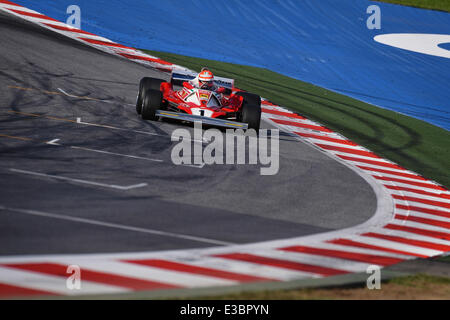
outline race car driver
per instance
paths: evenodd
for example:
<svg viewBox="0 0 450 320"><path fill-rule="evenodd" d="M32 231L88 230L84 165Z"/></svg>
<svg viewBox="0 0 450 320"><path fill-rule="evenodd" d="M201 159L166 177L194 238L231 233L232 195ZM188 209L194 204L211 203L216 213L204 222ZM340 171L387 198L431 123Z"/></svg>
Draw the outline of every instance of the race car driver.
<svg viewBox="0 0 450 320"><path fill-rule="evenodd" d="M201 71L193 80L189 81L190 84L196 88L200 89L213 91L219 94L223 94L225 90L225 88L220 87L215 83L213 74L209 69L204 67Z"/></svg>
<svg viewBox="0 0 450 320"><path fill-rule="evenodd" d="M229 97L225 96L226 88L218 86L215 82L213 73L209 69L204 67L198 75L193 79L187 82L183 82L183 87L188 89L195 88L199 89L212 91L218 100L223 104L229 104Z"/></svg>

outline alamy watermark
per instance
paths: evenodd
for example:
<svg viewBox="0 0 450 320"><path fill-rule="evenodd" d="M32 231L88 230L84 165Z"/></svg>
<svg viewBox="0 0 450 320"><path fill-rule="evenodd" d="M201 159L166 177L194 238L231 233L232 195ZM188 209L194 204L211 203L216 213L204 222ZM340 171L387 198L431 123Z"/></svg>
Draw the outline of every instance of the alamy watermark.
<svg viewBox="0 0 450 320"><path fill-rule="evenodd" d="M366 273L371 275L367 278L366 284L368 289L371 290L377 289L377 290L381 289L381 271L379 266L375 265L371 265L366 269Z"/></svg>
<svg viewBox="0 0 450 320"><path fill-rule="evenodd" d="M260 129L258 135L254 129L249 129L245 131L241 129L227 129L225 135L219 129L209 129L203 131L201 122L194 122L194 135L192 138L190 130L180 128L173 131L170 140L178 142L173 148L171 152L171 158L173 163L177 165L196 165L229 164L240 164L261 165L260 172L261 175L274 175L278 173L279 169L279 129ZM207 141L207 145L204 147L202 141Z"/></svg>
<svg viewBox="0 0 450 320"><path fill-rule="evenodd" d="M67 289L72 290L81 290L81 270L79 266L77 265L69 265L67 268L66 273L71 275L67 277L66 284Z"/></svg>
<svg viewBox="0 0 450 320"><path fill-rule="evenodd" d="M79 6L77 5L71 5L67 7L66 12L66 13L70 15L67 19L66 22L66 24L75 28L80 29L81 29L81 10Z"/></svg>
<svg viewBox="0 0 450 320"><path fill-rule="evenodd" d="M369 30L377 29L381 29L381 10L379 6L377 5L371 5L367 7L366 12L366 13L370 15L366 21L366 25Z"/></svg>

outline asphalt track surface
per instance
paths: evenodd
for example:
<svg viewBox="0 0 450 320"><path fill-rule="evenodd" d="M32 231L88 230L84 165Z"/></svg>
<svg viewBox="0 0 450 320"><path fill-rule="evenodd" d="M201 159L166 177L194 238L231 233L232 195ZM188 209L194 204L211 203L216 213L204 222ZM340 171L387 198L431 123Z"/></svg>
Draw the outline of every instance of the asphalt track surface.
<svg viewBox="0 0 450 320"><path fill-rule="evenodd" d="M273 176L260 176L260 165L216 165L199 168L173 165L170 156L172 147L171 132L181 127L192 131L192 127L174 123L144 121L137 117L134 106L139 78L150 76L166 79L167 75L138 64L106 54L67 38L7 15L0 14L0 246L0 255L84 253L146 251L208 247L216 245L239 244L313 234L356 225L369 219L376 210L376 198L370 186L354 172L317 150L286 135L280 135L280 172ZM58 146L45 143L57 139ZM78 117L83 123L75 123Z"/></svg>

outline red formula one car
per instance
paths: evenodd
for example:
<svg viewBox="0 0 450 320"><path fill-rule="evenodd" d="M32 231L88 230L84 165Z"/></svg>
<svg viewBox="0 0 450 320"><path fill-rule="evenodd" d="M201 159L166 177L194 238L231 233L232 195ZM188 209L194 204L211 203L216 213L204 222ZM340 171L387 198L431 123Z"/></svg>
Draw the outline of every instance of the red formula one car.
<svg viewBox="0 0 450 320"><path fill-rule="evenodd" d="M145 120L157 120L161 118L169 118L192 122L199 121L205 124L221 127L240 129L252 129L259 130L261 114L261 99L258 95L246 92L238 91L234 88L234 80L226 78L214 77L215 90L205 90L192 85L192 81L195 81L196 75L189 73L172 73L170 82L155 78L146 77L141 79L136 104L136 111ZM182 86L177 91L173 86Z"/></svg>

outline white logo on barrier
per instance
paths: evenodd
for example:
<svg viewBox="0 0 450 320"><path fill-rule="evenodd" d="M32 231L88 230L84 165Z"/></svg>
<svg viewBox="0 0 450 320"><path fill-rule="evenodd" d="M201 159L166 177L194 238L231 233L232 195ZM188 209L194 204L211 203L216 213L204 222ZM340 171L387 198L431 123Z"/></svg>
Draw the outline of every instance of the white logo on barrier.
<svg viewBox="0 0 450 320"><path fill-rule="evenodd" d="M77 265L69 265L67 268L66 273L71 275L67 278L66 283L66 287L70 290L80 290L81 288L81 271L79 266Z"/></svg>
<svg viewBox="0 0 450 320"><path fill-rule="evenodd" d="M393 34L388 34L378 35L374 37L375 41L383 44L402 49L424 54L447 58L450 58L450 51L438 46L442 44L450 43L450 35L442 34L424 34L402 33L395 33Z"/></svg>
<svg viewBox="0 0 450 320"><path fill-rule="evenodd" d="M78 29L81 29L81 10L79 6L77 5L70 5L69 7L68 5L66 12L67 14L71 14L67 19L66 24Z"/></svg>
<svg viewBox="0 0 450 320"><path fill-rule="evenodd" d="M201 122L195 122L194 127L194 135L193 140L189 130L180 128L173 131L170 140L178 142L173 148L171 152L171 158L173 163L177 165L182 165L241 164L250 164L255 165L259 163L265 167L260 168L260 175L274 175L278 173L279 167L279 129L259 129L259 138L254 129L249 129L245 132L241 129L226 129L225 140L221 131L217 129L208 129L203 132ZM201 141L209 141L204 149ZM269 139L270 141L270 155L269 152Z"/></svg>
<svg viewBox="0 0 450 320"><path fill-rule="evenodd" d="M366 283L369 290L377 289L377 290L381 289L381 272L380 267L379 267L375 265L369 265L366 271L367 274L371 274L368 278Z"/></svg>
<svg viewBox="0 0 450 320"><path fill-rule="evenodd" d="M367 18L366 24L367 28L371 30L376 29L381 29L381 10L379 6L377 5L370 5L369 7L368 5L366 12L367 14L371 14L372 15Z"/></svg>

